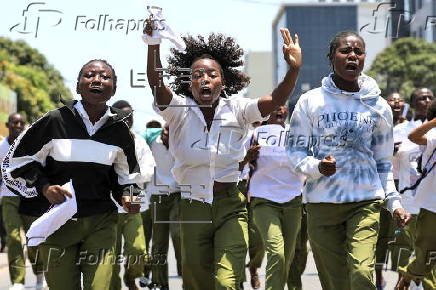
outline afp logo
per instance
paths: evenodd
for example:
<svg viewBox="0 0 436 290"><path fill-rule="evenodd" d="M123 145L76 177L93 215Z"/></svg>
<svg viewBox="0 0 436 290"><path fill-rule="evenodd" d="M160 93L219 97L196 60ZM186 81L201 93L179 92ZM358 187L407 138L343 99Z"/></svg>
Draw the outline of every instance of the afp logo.
<svg viewBox="0 0 436 290"><path fill-rule="evenodd" d="M41 28L44 27L54 27L60 25L62 21L62 16L63 12L53 9L48 9L45 2L31 2L22 12L22 18L20 22L9 28L10 32L14 31L23 34L29 35L33 34L34 37L37 38Z"/></svg>

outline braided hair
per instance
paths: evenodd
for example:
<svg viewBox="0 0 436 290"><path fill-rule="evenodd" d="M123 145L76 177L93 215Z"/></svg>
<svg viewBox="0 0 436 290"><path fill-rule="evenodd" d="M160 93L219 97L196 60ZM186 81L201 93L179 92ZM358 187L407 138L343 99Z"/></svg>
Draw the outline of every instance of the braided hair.
<svg viewBox="0 0 436 290"><path fill-rule="evenodd" d="M78 75L77 80L76 88L76 92L79 93L79 82L83 72L84 68L88 65L93 62L101 62L108 66L111 70L112 71L113 87L113 93L117 92L116 91L117 85L117 77L114 69L106 60L102 59L93 59L84 64L81 69Z"/></svg>

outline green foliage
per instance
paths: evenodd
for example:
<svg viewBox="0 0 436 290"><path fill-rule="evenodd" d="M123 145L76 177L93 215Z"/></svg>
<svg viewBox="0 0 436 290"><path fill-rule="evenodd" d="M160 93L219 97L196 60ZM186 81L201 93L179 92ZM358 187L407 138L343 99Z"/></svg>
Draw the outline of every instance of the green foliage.
<svg viewBox="0 0 436 290"><path fill-rule="evenodd" d="M28 120L32 122L48 111L60 106L59 95L64 99L71 99L72 95L64 83L62 76L53 66L49 64L45 56L40 53L35 49L31 47L23 41L12 41L8 38L0 37L0 83L5 85L17 93L17 103L18 111L23 113L27 116Z"/></svg>
<svg viewBox="0 0 436 290"><path fill-rule="evenodd" d="M376 58L367 74L376 79L382 91L382 95L386 97L389 93L399 92L408 100L414 88L422 87L426 87L431 89L436 92L436 43L428 43L424 40L412 38L401 38L388 47L381 53Z"/></svg>

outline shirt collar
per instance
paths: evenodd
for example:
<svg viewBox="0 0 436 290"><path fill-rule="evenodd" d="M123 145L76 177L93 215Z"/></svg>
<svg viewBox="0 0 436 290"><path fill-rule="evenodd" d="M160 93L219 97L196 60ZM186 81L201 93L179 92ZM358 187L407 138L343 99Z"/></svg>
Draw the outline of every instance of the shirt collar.
<svg viewBox="0 0 436 290"><path fill-rule="evenodd" d="M191 97L186 97L187 99L187 105L189 105L189 109L193 111L203 123L204 125L205 126L206 126L206 122L204 118L204 116L194 99L190 98ZM222 108L227 104L226 99L219 97L219 99L217 107L215 109L215 113L214 118L216 118L216 117Z"/></svg>
<svg viewBox="0 0 436 290"><path fill-rule="evenodd" d="M74 106L77 110L80 116L84 119L90 120L89 117L89 116L84 108L82 102L78 100ZM108 107L105 113L97 122L100 121L109 119L111 117L116 116L116 114L112 113L109 106Z"/></svg>

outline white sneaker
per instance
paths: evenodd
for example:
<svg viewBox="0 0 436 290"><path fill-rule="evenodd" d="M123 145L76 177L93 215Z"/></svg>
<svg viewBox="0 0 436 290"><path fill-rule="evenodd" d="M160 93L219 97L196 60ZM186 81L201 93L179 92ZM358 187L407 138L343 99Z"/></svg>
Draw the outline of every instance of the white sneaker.
<svg viewBox="0 0 436 290"><path fill-rule="evenodd" d="M420 284L418 285L412 280L410 284L410 285L409 289L412 290L422 290L424 289L422 285L422 283L418 283Z"/></svg>
<svg viewBox="0 0 436 290"><path fill-rule="evenodd" d="M24 284L16 283L15 283L8 289L11 290L23 290L25 289Z"/></svg>
<svg viewBox="0 0 436 290"><path fill-rule="evenodd" d="M35 287L37 290L41 290L47 287L47 284L44 278L44 275L42 274L38 274L37 276L36 274L37 281Z"/></svg>
<svg viewBox="0 0 436 290"><path fill-rule="evenodd" d="M149 286L151 284L151 280L147 277L140 277L139 280L140 287L144 288Z"/></svg>

